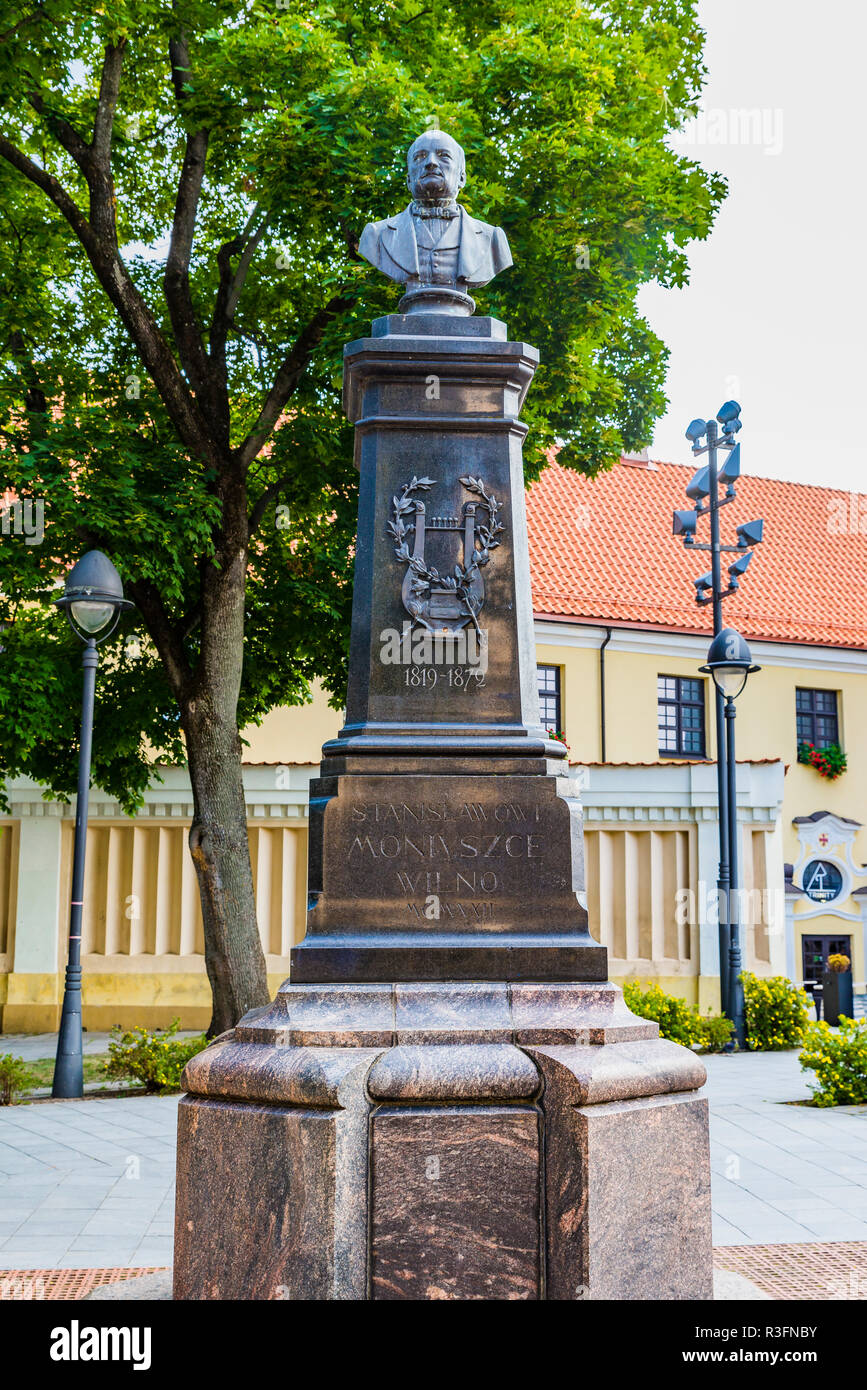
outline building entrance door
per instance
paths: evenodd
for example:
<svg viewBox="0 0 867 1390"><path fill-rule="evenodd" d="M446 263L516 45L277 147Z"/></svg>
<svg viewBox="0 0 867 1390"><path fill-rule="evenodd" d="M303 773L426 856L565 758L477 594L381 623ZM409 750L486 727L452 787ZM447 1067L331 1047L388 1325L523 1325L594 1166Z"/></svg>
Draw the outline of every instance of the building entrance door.
<svg viewBox="0 0 867 1390"><path fill-rule="evenodd" d="M803 978L805 986L810 992L814 983L820 983L827 966L828 955L836 953L843 954L852 959L851 936L834 937L830 936L806 936L802 938Z"/></svg>

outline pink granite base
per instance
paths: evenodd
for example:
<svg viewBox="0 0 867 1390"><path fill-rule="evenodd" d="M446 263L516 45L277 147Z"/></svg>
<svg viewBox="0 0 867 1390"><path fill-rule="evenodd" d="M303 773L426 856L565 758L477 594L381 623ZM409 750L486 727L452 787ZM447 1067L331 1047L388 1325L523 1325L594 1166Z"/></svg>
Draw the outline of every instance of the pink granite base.
<svg viewBox="0 0 867 1390"><path fill-rule="evenodd" d="M188 1064L179 1121L175 1296L184 1299L449 1300L705 1299L711 1297L710 1190L704 1067L692 1052L658 1038L656 1025L632 1017L613 985L444 985L283 986L273 1005L252 1014Z"/></svg>

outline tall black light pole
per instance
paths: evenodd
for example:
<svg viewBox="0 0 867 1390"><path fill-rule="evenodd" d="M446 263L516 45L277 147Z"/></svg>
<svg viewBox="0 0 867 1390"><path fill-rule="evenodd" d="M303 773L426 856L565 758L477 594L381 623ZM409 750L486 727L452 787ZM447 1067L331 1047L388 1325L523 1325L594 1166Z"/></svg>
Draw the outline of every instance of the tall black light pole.
<svg viewBox="0 0 867 1390"><path fill-rule="evenodd" d="M58 607L65 609L71 626L85 644L82 657L83 687L68 956L52 1091L54 1098L70 1098L83 1096L82 1020L81 1013L81 946L85 861L96 668L98 663L96 646L114 631L121 611L135 606L123 597L122 581L112 562L101 552L94 550L86 553L69 573L63 596L56 601Z"/></svg>
<svg viewBox="0 0 867 1390"><path fill-rule="evenodd" d="M745 687L748 676L762 668L753 664L748 644L735 629L725 628L712 640L706 664L700 671L711 675L718 695L725 703L726 751L728 778L727 805L730 850L729 939L727 962L727 1015L734 1024L734 1040L740 1048L745 1045L744 992L741 978L742 964L739 924L739 879L737 823L735 726L736 709L735 701ZM724 968L721 960L721 976Z"/></svg>
<svg viewBox="0 0 867 1390"><path fill-rule="evenodd" d="M735 437L741 428L740 407L736 401L726 401L712 420L696 419L687 427L686 436L692 444L694 456L708 455L707 463L695 474L686 489L687 498L695 504L691 510L674 511L673 534L681 536L686 548L711 552L711 570L694 581L698 605L712 604L714 637L723 630L722 600L738 588L740 579L752 557L751 547L762 540L763 522L759 520L737 527L738 545L720 544L719 509L735 499L734 483L740 472L740 448ZM731 837L736 834L736 817L731 814L729 791L732 775L728 768L725 705L724 697L715 685L715 717L717 756L717 784L719 839L719 863L717 885L721 1007L723 1013L730 1017L726 964L730 947L730 917L731 859L736 850ZM697 517L710 515L710 543L696 542ZM723 552L737 552L740 558L728 567L728 586L723 589L721 575L721 556ZM722 467L718 467L718 454L723 449L729 453ZM725 495L720 499L719 482L725 483Z"/></svg>

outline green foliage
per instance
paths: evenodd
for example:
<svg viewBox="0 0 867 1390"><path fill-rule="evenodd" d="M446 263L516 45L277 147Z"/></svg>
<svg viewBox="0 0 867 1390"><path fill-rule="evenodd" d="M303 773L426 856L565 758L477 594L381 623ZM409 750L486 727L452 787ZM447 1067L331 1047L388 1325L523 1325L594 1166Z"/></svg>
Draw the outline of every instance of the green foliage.
<svg viewBox="0 0 867 1390"><path fill-rule="evenodd" d="M659 985L652 984L645 989L636 981L627 981L623 987L624 1000L631 1011L638 1016L656 1021L660 1028L660 1036L688 1047L700 1047L703 1051L719 1052L730 1039L733 1025L724 1017L699 1014L698 1010L679 997L667 994Z"/></svg>
<svg viewBox="0 0 867 1390"><path fill-rule="evenodd" d="M181 1024L176 1018L167 1030L150 1032L142 1027L126 1031L117 1026L112 1031L112 1039L109 1044L109 1059L105 1066L106 1076L126 1079L132 1077L144 1083L148 1091L163 1094L179 1090L182 1073L187 1061L208 1044L204 1034L188 1038L175 1038Z"/></svg>
<svg viewBox="0 0 867 1390"><path fill-rule="evenodd" d="M798 745L798 762L811 766L824 778L830 781L835 780L847 770L847 756L837 744L831 744L821 749L816 748L812 743L803 742Z"/></svg>
<svg viewBox="0 0 867 1390"><path fill-rule="evenodd" d="M273 706L305 701L313 675L322 676L338 707L344 698L357 492L351 432L339 402L343 345L396 305L399 291L357 257L362 226L405 205L405 146L433 115L465 145L469 172L464 201L472 214L506 228L516 264L479 295L481 311L506 319L513 337L538 344L543 361L528 400L528 476L537 474L554 439L563 439L559 462L592 473L646 443L664 404L665 349L636 309L637 290L651 280L678 287L688 280L686 245L709 234L724 182L672 148L668 137L697 107L704 72L695 1L481 0L426 9L423 0L250 3L229 0L120 0L100 8L81 0L6 0L0 61L0 489L44 504L45 543L0 536L0 780L27 773L61 796L74 792L80 683L78 644L49 602L70 563L92 544L109 553L130 591L161 595L168 623L197 669L203 579L219 550L225 511L212 461L183 440L171 402L147 371L66 217L20 170L16 149L61 183L86 218L93 193L75 156L76 140L91 141L107 44L123 45L119 103L110 123L114 211L123 263L171 355L180 352L164 289L164 263L188 134L207 131L205 172L190 262L189 297L198 343L211 344L221 275L238 271L245 228L252 259L226 328L227 452L247 437L283 363L295 372L289 403L261 440L247 480L250 508L261 503L249 561L239 726L260 721ZM154 762L182 763L185 749L158 631L139 606L102 650L94 736L94 780L130 811L140 800ZM167 54L182 25L190 48L175 86ZM123 642L138 631L141 655L130 656ZM183 391L196 391L185 366Z"/></svg>
<svg viewBox="0 0 867 1390"><path fill-rule="evenodd" d="M747 1047L752 1050L784 1050L800 1046L809 1023L809 1000L803 989L795 987L786 977L779 976L760 978L749 971L741 974L744 991L746 1039Z"/></svg>
<svg viewBox="0 0 867 1390"><path fill-rule="evenodd" d="M0 1055L0 1105L7 1106L13 1104L16 1093L26 1090L29 1080L29 1075L27 1067L22 1058L15 1058L10 1054Z"/></svg>
<svg viewBox="0 0 867 1390"><path fill-rule="evenodd" d="M707 1015L699 1015L703 1032L701 1040L703 1044L704 1050L711 1052L721 1052L730 1040L734 1029L733 1023L724 1015Z"/></svg>
<svg viewBox="0 0 867 1390"><path fill-rule="evenodd" d="M841 1017L839 1029L833 1029L824 1021L813 1023L807 1030L799 1060L802 1068L815 1072L816 1084L812 1085L814 1105L823 1107L835 1105L867 1103L867 1019L854 1020Z"/></svg>

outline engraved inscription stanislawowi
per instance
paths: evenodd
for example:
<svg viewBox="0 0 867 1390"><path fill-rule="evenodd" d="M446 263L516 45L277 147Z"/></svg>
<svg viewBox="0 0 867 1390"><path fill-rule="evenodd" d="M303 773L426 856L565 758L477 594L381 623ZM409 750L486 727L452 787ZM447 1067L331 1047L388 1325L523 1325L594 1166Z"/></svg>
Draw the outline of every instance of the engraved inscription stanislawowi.
<svg viewBox="0 0 867 1390"><path fill-rule="evenodd" d="M457 634L470 624L481 634L477 616L486 599L482 571L490 561L490 552L500 545L505 528L499 518L500 504L494 495L488 493L482 479L465 474L459 481L472 498L464 502L459 515L428 516L425 504L417 494L430 491L437 481L427 477L413 477L393 498L392 516L387 525L395 545L395 557L407 566L402 588L402 602L414 624L432 633ZM460 554L449 573L452 562L442 544L442 537L457 535L462 539ZM439 568L430 563L426 555L431 533L437 536Z"/></svg>

